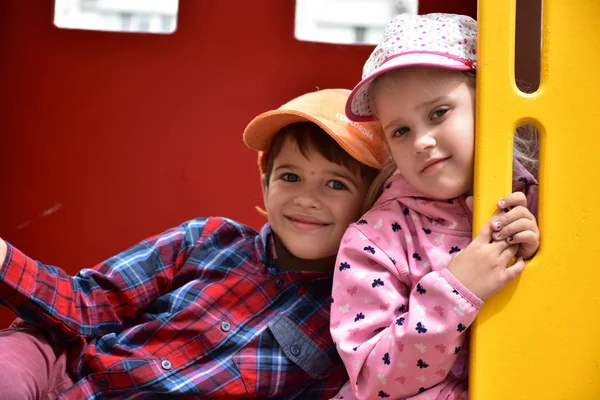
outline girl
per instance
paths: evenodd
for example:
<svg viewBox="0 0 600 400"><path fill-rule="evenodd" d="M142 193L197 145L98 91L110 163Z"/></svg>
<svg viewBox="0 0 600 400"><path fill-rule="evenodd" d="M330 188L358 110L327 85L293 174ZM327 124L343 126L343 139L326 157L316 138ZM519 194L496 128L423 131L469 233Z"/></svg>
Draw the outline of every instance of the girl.
<svg viewBox="0 0 600 400"><path fill-rule="evenodd" d="M517 143L514 167L514 192L498 202L498 210L473 240L471 207L473 180L476 44L476 22L468 16L441 14L417 15L402 14L388 24L382 40L365 64L362 81L355 87L346 105L347 116L354 121L377 119L381 123L391 157L381 195L369 211L346 231L338 256L334 280L331 328L332 335L349 374L350 382L337 396L341 399L358 398L467 399L468 331L484 301L521 273L526 259L532 258L539 246L539 232L534 214L527 206L537 199L537 182L522 164L532 165L532 156L522 151L527 143ZM509 265L514 256L517 263Z"/></svg>

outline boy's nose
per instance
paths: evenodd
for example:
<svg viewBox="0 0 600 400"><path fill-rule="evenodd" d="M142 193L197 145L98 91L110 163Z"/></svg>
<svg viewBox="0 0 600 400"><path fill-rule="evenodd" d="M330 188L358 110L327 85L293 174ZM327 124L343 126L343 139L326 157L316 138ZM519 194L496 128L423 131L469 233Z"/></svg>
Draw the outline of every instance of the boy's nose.
<svg viewBox="0 0 600 400"><path fill-rule="evenodd" d="M298 194L294 199L294 204L297 206L304 208L320 208L320 203L318 199L314 194L310 193L301 193L303 194Z"/></svg>

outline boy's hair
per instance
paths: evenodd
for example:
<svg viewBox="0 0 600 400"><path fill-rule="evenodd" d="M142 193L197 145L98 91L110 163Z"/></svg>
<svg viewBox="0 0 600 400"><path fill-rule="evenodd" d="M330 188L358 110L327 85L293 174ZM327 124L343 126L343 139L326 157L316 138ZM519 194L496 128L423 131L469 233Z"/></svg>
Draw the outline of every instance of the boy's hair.
<svg viewBox="0 0 600 400"><path fill-rule="evenodd" d="M513 157L527 169L536 179L538 175L539 151L539 146L538 133L536 129L528 125L522 125L518 127L514 136ZM388 151L382 169L373 181L367 193L364 206L365 213L371 208L383 191L383 185L395 172L397 168L387 146ZM389 73L385 73L374 78L369 88L369 92L368 96L369 106L373 113L373 118L378 119L375 110L373 93ZM453 75L459 80L475 88L476 82L476 75L474 71L457 71ZM421 67L408 67L411 68L423 68ZM392 72L400 71L399 69Z"/></svg>
<svg viewBox="0 0 600 400"><path fill-rule="evenodd" d="M304 157L309 158L311 149L316 150L319 154L329 161L342 166L354 173L358 171L360 176L365 182L370 183L377 175L380 170L368 166L358 161L349 154L326 132L313 122L298 122L286 126L277 133L271 143L271 147L266 156L267 158L265 174L268 185L272 172L275 158L279 155L285 142L289 139L295 142Z"/></svg>

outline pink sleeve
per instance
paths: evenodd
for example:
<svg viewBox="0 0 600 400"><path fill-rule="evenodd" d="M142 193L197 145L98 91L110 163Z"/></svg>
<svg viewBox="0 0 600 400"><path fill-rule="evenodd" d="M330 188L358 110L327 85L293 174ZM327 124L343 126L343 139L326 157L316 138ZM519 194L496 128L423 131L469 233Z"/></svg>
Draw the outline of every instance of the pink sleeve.
<svg viewBox="0 0 600 400"><path fill-rule="evenodd" d="M527 207L534 216L538 218L538 184L534 184L530 185L526 185L525 192L527 200Z"/></svg>
<svg viewBox="0 0 600 400"><path fill-rule="evenodd" d="M527 200L527 207L536 218L538 217L538 192L539 188L538 183L532 174L521 164L515 160L513 162L513 191L522 191L525 193Z"/></svg>
<svg viewBox="0 0 600 400"><path fill-rule="evenodd" d="M455 378L450 374L446 379L437 385L428 389L425 391L405 399L403 400L468 400L468 387L466 379L460 380ZM344 386L332 400L355 400L356 398L351 390L351 386L349 383ZM389 399L398 399L396 394L402 391L401 390L392 392Z"/></svg>
<svg viewBox="0 0 600 400"><path fill-rule="evenodd" d="M400 244L394 254L387 254L377 245L355 226L351 226L345 234L338 256L334 278L331 323L332 336L350 377L350 385L357 399L379 399L388 395L398 398L410 397L445 380L456 359L464 340L466 330L476 317L481 301L471 294L446 270L427 273L413 286L405 252Z"/></svg>

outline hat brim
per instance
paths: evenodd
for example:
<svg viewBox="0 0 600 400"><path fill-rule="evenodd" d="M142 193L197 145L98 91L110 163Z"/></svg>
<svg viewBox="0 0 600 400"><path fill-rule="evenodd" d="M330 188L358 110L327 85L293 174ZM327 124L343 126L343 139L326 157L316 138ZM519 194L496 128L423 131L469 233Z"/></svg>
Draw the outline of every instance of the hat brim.
<svg viewBox="0 0 600 400"><path fill-rule="evenodd" d="M361 143L356 139L350 137L340 138L336 131L340 127L330 126L329 122L325 119L321 119L305 113L293 110L285 109L279 109L264 113L256 117L249 123L244 132L243 139L248 147L264 153L262 159L259 164L264 163L265 156L269 151L273 140L276 134L283 128L291 124L298 122L311 122L316 124L335 140L337 144L356 160L374 168L380 168L380 162L374 155L357 152L356 149L363 147Z"/></svg>
<svg viewBox="0 0 600 400"><path fill-rule="evenodd" d="M369 95L370 87L374 78L387 72L401 68L416 66L423 66L465 71L474 69L472 66L465 64L465 61L456 59L450 56L446 56L441 54L421 53L407 53L391 58L373 71L366 77L359 82L352 91L346 103L345 112L348 118L353 121L360 122L366 122L376 120L370 107Z"/></svg>
<svg viewBox="0 0 600 400"><path fill-rule="evenodd" d="M268 152L272 141L277 133L286 126L299 122L313 122L325 129L330 129L323 126L324 124L318 119L303 113L291 110L274 110L262 114L256 117L249 123L244 132L243 139L247 146L258 151Z"/></svg>

